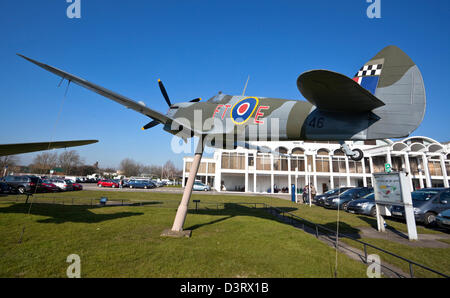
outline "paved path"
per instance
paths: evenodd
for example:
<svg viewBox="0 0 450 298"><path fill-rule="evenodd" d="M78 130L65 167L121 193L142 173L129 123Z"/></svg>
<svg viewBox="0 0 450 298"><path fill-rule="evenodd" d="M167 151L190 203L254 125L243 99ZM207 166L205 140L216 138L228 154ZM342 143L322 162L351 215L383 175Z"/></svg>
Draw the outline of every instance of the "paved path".
<svg viewBox="0 0 450 298"><path fill-rule="evenodd" d="M387 229L385 233L381 233L370 227L357 227L360 229L360 233L352 236L356 238L371 238L384 239L415 247L449 248L450 245L438 240L443 239L450 239L450 235L446 234L418 234L419 241L409 241L407 235L395 230ZM366 261L366 254L362 251L342 241L339 241L341 237L337 240L335 235L327 234L317 233L316 229L309 226L299 221L284 217L278 213L271 213L284 222L315 236L324 243L336 249L336 243L338 243L338 251L345 254L349 257L368 265ZM411 277L410 273L406 273L401 269L388 263L381 261L381 271L386 277L401 278Z"/></svg>

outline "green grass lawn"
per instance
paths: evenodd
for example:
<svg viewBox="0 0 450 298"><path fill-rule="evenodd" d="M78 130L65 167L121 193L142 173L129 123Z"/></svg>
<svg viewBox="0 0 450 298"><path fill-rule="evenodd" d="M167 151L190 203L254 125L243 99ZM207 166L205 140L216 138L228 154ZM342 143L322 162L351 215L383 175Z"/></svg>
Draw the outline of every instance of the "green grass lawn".
<svg viewBox="0 0 450 298"><path fill-rule="evenodd" d="M31 214L28 216L29 204L24 204L25 197L0 198L0 277L64 277L68 265L65 261L68 255L74 253L81 257L82 277L334 277L335 251L312 236L279 221L263 210L238 203L268 203L335 230L337 212L319 207L298 205L289 201L271 197L195 194L191 197L190 209L184 228L193 230L192 238L186 239L160 238L161 232L172 225L181 194L154 192L83 191L52 194L38 194L32 199ZM403 247L392 242L384 243L374 239L368 239L375 244L445 273L449 263L449 250L424 249L413 247ZM359 227L372 227L377 224L374 218L346 213L340 211L340 230L349 233L357 232ZM338 253L338 277L365 277L366 266ZM95 206L102 195L115 202L143 202L143 206L123 206L99 208ZM388 221L391 226L406 232L405 223ZM418 233L440 233L418 226ZM195 213L193 200L200 200L199 211ZM389 259L394 265L403 266Z"/></svg>
<svg viewBox="0 0 450 298"><path fill-rule="evenodd" d="M160 237L161 232L172 225L175 213L179 195L153 193L126 193L129 200L141 200L143 194L151 201L157 203L141 206L95 207L79 205L58 205L39 203L40 199L51 196L36 196L29 215L29 204L2 201L0 205L0 277L65 277L68 264L65 259L71 254L80 255L82 277L332 277L334 273L335 251L312 236L276 220L265 211L235 204L240 201L256 200L256 198L232 196L194 196L193 198L212 203L219 200L227 203L217 210L215 205L204 206L197 214L191 209L185 224L185 229L193 229L192 238L177 239ZM365 277L366 266L339 253L338 264L338 277ZM117 193L80 192L75 194L88 202L92 196L107 195L111 200L119 198ZM66 197L67 204L72 193L63 193L58 198Z"/></svg>

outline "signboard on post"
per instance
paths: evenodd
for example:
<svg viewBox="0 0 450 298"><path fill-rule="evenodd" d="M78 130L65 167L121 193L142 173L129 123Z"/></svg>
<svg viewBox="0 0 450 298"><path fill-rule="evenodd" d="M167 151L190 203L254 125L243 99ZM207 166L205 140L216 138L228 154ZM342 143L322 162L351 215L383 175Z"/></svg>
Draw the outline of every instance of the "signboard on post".
<svg viewBox="0 0 450 298"><path fill-rule="evenodd" d="M387 207L391 205L400 205L404 206L406 222L407 222L408 236L410 240L416 240L418 239L411 194L410 184L406 177L406 174L402 172L391 172L387 173L376 173L372 174L373 178L375 199L376 205L378 231L385 231L384 225L385 223L383 216L390 215L389 209Z"/></svg>

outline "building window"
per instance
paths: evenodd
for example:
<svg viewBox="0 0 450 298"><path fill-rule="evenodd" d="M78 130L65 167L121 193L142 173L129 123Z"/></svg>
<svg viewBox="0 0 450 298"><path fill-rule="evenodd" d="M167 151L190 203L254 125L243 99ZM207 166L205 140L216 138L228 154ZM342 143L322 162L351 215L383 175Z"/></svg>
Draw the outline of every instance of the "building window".
<svg viewBox="0 0 450 298"><path fill-rule="evenodd" d="M332 161L333 172L336 173L346 173L346 170L345 157L335 156L333 156Z"/></svg>
<svg viewBox="0 0 450 298"><path fill-rule="evenodd" d="M329 159L329 155L328 157L329 152L325 149L320 149L317 151L316 160L316 171L319 172L329 172L330 170Z"/></svg>
<svg viewBox="0 0 450 298"><path fill-rule="evenodd" d="M206 173L206 164L205 162L201 162L200 167L199 165L198 173Z"/></svg>
<svg viewBox="0 0 450 298"><path fill-rule="evenodd" d="M305 160L304 156L291 156L291 171L295 171L296 167L298 170L299 171L305 171Z"/></svg>
<svg viewBox="0 0 450 298"><path fill-rule="evenodd" d="M253 167L254 165L254 155L251 153L249 153L248 156L248 166Z"/></svg>
<svg viewBox="0 0 450 298"><path fill-rule="evenodd" d="M386 156L375 156L373 158L372 156L373 163L373 167L374 173L381 173L385 171Z"/></svg>
<svg viewBox="0 0 450 298"><path fill-rule="evenodd" d="M263 170L270 171L271 169L271 155L267 154L257 154L256 161L256 169L259 170Z"/></svg>
<svg viewBox="0 0 450 298"><path fill-rule="evenodd" d="M391 167L392 165L393 170L400 171L404 168L403 166L403 162L401 157L395 156L393 156L391 157L392 163Z"/></svg>
<svg viewBox="0 0 450 298"><path fill-rule="evenodd" d="M233 169L244 170L245 168L245 153L229 152L222 152L222 168L225 169Z"/></svg>
<svg viewBox="0 0 450 298"><path fill-rule="evenodd" d="M368 157L365 157L364 159L365 173L371 173L370 168L370 161Z"/></svg>
<svg viewBox="0 0 450 298"><path fill-rule="evenodd" d="M419 166L418 168L419 163L417 157L409 157L410 169L412 175L418 175L419 173Z"/></svg>
<svg viewBox="0 0 450 298"><path fill-rule="evenodd" d="M431 176L442 176L442 171L440 163L440 161L430 160L429 159L428 164L429 172Z"/></svg>
<svg viewBox="0 0 450 298"><path fill-rule="evenodd" d="M211 161L208 165L208 173L215 173L215 163L211 163Z"/></svg>
<svg viewBox="0 0 450 298"><path fill-rule="evenodd" d="M288 171L288 160L286 156L278 155L274 155L274 170L277 171ZM280 147L276 149L276 151L282 154L287 154L288 150L287 149L283 147Z"/></svg>
<svg viewBox="0 0 450 298"><path fill-rule="evenodd" d="M190 172L190 169L192 165L192 162L186 162L185 171L186 173Z"/></svg>
<svg viewBox="0 0 450 298"><path fill-rule="evenodd" d="M349 165L349 173L363 173L362 162L360 161L356 161L350 160L348 161Z"/></svg>

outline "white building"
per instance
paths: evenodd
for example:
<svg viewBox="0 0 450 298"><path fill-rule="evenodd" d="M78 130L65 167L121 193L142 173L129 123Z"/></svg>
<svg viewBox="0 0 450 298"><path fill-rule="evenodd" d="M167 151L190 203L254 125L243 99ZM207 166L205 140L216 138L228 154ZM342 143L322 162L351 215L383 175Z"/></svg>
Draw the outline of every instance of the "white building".
<svg viewBox="0 0 450 298"><path fill-rule="evenodd" d="M339 186L371 186L371 173L384 172L385 163L392 164L393 170L405 171L408 175L412 188L436 187L440 186L449 187L450 171L450 143L440 143L430 138L424 137L411 137L400 141L383 140L375 141L364 141L348 142L352 147L361 149L364 153L364 158L360 161L356 162L346 157L337 142L308 142L304 141L278 142L258 142L259 146L266 146L281 153L289 154L289 157L263 153L239 147L235 150L216 149L212 158L203 158L196 179L208 184L217 191L235 191L257 193L282 192L291 193L291 184L296 184L298 188L304 187L309 181L316 187L319 194ZM183 168L183 187L187 179L193 157L184 157Z"/></svg>

